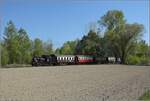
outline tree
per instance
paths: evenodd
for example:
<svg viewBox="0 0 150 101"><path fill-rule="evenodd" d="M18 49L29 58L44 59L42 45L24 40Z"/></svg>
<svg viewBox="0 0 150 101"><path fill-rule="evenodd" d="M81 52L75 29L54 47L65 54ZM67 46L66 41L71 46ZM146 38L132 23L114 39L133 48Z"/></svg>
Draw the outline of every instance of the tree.
<svg viewBox="0 0 150 101"><path fill-rule="evenodd" d="M97 55L99 53L100 43L100 39L97 33L91 30L90 30L88 34L84 36L83 37L78 43L76 49L76 54L85 54L88 55L86 54L91 55Z"/></svg>
<svg viewBox="0 0 150 101"><path fill-rule="evenodd" d="M5 29L4 33L3 37L4 36L1 42L1 51L2 55L1 60L2 65L11 64L29 64L31 62L32 56L40 56L44 54L49 54L53 53L52 44L52 42L50 41L43 43L42 40L41 40L37 38L33 41L29 38L28 34L25 29L21 28L19 30L17 29L12 21L9 21Z"/></svg>
<svg viewBox="0 0 150 101"><path fill-rule="evenodd" d="M52 54L53 52L53 45L51 40L49 40L43 44L44 52L44 54Z"/></svg>
<svg viewBox="0 0 150 101"><path fill-rule="evenodd" d="M9 21L6 28L5 27L4 38L4 46L6 49L7 50L9 59L8 63L10 64L17 63L20 59L19 58L20 54L19 47L20 44L18 40L18 33L16 28L15 27L15 26L12 21Z"/></svg>
<svg viewBox="0 0 150 101"><path fill-rule="evenodd" d="M127 58L127 60L128 64L132 64L145 65L149 63L150 59L149 55L148 57L149 53L148 54L149 49L147 48L149 48L145 41L144 40L140 40L142 41L137 42L135 48L134 47L134 52L131 53Z"/></svg>
<svg viewBox="0 0 150 101"><path fill-rule="evenodd" d="M36 38L33 43L33 56L40 56L44 53L43 44L43 43L40 39Z"/></svg>
<svg viewBox="0 0 150 101"><path fill-rule="evenodd" d="M56 49L55 53L66 55L71 55L75 54L75 49L78 42L78 40L74 40L76 41L68 41L63 44L63 46L59 49L60 48Z"/></svg>
<svg viewBox="0 0 150 101"><path fill-rule="evenodd" d="M19 49L20 53L21 53L19 57L20 57L20 62L21 64L30 63L31 59L31 40L29 38L27 33L24 29L20 28L21 29L17 32L19 33L18 38L20 44Z"/></svg>
<svg viewBox="0 0 150 101"><path fill-rule="evenodd" d="M1 44L1 62L2 66L8 64L9 61L8 52L6 48L2 42Z"/></svg>
<svg viewBox="0 0 150 101"><path fill-rule="evenodd" d="M139 38L143 31L144 26L136 23L134 24L127 24L125 18L124 20L124 15L122 11L114 10L111 11L109 11L103 16L102 17L100 21L99 20L100 25L101 25L106 28L105 32L105 36L104 36L107 41L108 45L107 43L107 48L112 51L113 55L117 58L118 57L122 58L121 59L122 64L126 63L127 56L129 55L131 50L134 48L134 44Z"/></svg>
<svg viewBox="0 0 150 101"><path fill-rule="evenodd" d="M125 63L128 55L130 55L131 52L133 52L135 45L135 44L139 39L143 31L143 27L144 29L143 25L141 25L136 23L134 24L126 24L125 27L125 31L120 34L120 40L119 42L121 54L120 54L122 62L123 63Z"/></svg>
<svg viewBox="0 0 150 101"><path fill-rule="evenodd" d="M61 48L57 48L55 51L55 55L56 54L60 55L61 54L60 49Z"/></svg>

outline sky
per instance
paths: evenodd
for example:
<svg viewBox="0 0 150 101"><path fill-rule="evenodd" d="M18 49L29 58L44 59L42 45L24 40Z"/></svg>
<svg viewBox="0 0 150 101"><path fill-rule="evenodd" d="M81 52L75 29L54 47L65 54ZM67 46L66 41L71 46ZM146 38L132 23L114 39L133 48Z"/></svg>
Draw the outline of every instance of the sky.
<svg viewBox="0 0 150 101"><path fill-rule="evenodd" d="M4 0L0 2L0 23L1 21L0 29L1 37L3 33L8 21L12 20L18 29L20 28L24 28L27 32L30 38L33 40L36 38L40 38L40 39L45 41L50 40L53 42L54 48L57 48L62 46L64 42L71 40L80 39L81 39L83 35L87 34L88 29L90 23L96 23L100 18L102 16L109 10L122 10L128 23L134 23L136 22L140 24L143 24L145 28L143 37L142 38L148 43L150 39L149 36L149 17L150 19L149 12L149 0L92 0L94 1L86 0L55 0L57 1L51 0Z"/></svg>

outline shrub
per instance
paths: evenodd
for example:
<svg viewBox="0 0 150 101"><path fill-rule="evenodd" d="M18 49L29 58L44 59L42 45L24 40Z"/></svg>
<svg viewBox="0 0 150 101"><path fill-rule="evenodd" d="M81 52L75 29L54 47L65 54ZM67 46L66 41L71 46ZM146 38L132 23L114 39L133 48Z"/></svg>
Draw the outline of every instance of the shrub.
<svg viewBox="0 0 150 101"><path fill-rule="evenodd" d="M139 57L131 55L127 58L127 64L136 65L134 64L139 64L140 62L140 61Z"/></svg>
<svg viewBox="0 0 150 101"><path fill-rule="evenodd" d="M136 55L132 55L128 56L127 60L127 64L134 65L148 65L149 61L149 57L147 56L142 56L140 57Z"/></svg>

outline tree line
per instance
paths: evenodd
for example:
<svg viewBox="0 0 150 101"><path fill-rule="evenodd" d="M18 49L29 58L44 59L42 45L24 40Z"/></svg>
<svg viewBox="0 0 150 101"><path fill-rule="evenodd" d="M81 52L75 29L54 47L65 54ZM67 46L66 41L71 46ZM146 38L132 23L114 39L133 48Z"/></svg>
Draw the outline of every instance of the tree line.
<svg viewBox="0 0 150 101"><path fill-rule="evenodd" d="M24 28L17 29L12 21L9 21L5 29L3 36L3 40L1 42L1 63L2 65L11 64L30 64L31 60L33 56L39 56L43 54L46 54L53 53L52 44L52 42L50 41L44 42L38 38L37 38L33 40L30 39L27 33Z"/></svg>
<svg viewBox="0 0 150 101"><path fill-rule="evenodd" d="M127 21L124 16L123 12L118 10L111 10L109 11L99 19L97 23L98 23L99 27L97 28L98 31L91 29L90 30L87 34L88 35L83 36L81 40L69 41L65 43L64 44L60 49L57 49L57 53L64 54L79 54L92 55L98 57L113 57L120 58L122 64L146 64L150 63L150 48L147 43L143 40L142 41L142 36L144 32L144 27L142 24L134 23L133 24L127 23ZM100 32L98 29L101 29Z"/></svg>
<svg viewBox="0 0 150 101"><path fill-rule="evenodd" d="M132 24L128 23L124 16L123 12L118 10L110 10L97 21L98 27L96 28L97 30L90 29L89 32L80 39L65 42L62 47L58 48L55 50L53 49L53 45L51 41L44 42L41 40L37 38L33 40L30 39L27 32L23 28L17 29L12 21L9 21L6 27L3 35L3 39L1 42L1 61L2 65L11 64L28 64L30 63L33 56L39 56L43 54L48 54L73 55L77 54L86 55L92 55L96 57L108 57L112 56L121 59L121 63L124 64L148 64L150 59L150 48L148 45L141 37L144 32L144 27L142 24L134 23Z"/></svg>

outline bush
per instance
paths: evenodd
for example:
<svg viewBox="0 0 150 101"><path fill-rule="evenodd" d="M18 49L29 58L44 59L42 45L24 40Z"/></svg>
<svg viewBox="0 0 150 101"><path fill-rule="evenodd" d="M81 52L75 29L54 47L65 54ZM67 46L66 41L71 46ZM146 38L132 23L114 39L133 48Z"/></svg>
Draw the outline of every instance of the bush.
<svg viewBox="0 0 150 101"><path fill-rule="evenodd" d="M130 55L127 59L127 64L136 65L134 64L139 64L140 62L140 61L139 57Z"/></svg>
<svg viewBox="0 0 150 101"><path fill-rule="evenodd" d="M149 57L145 56L141 56L141 57L134 55L130 55L127 59L127 64L134 65L148 65L149 61Z"/></svg>
<svg viewBox="0 0 150 101"><path fill-rule="evenodd" d="M146 92L138 99L141 100L146 101L150 101L150 90Z"/></svg>
<svg viewBox="0 0 150 101"><path fill-rule="evenodd" d="M141 57L141 59L140 64L143 65L148 65L149 63L149 57L143 57L145 56Z"/></svg>

